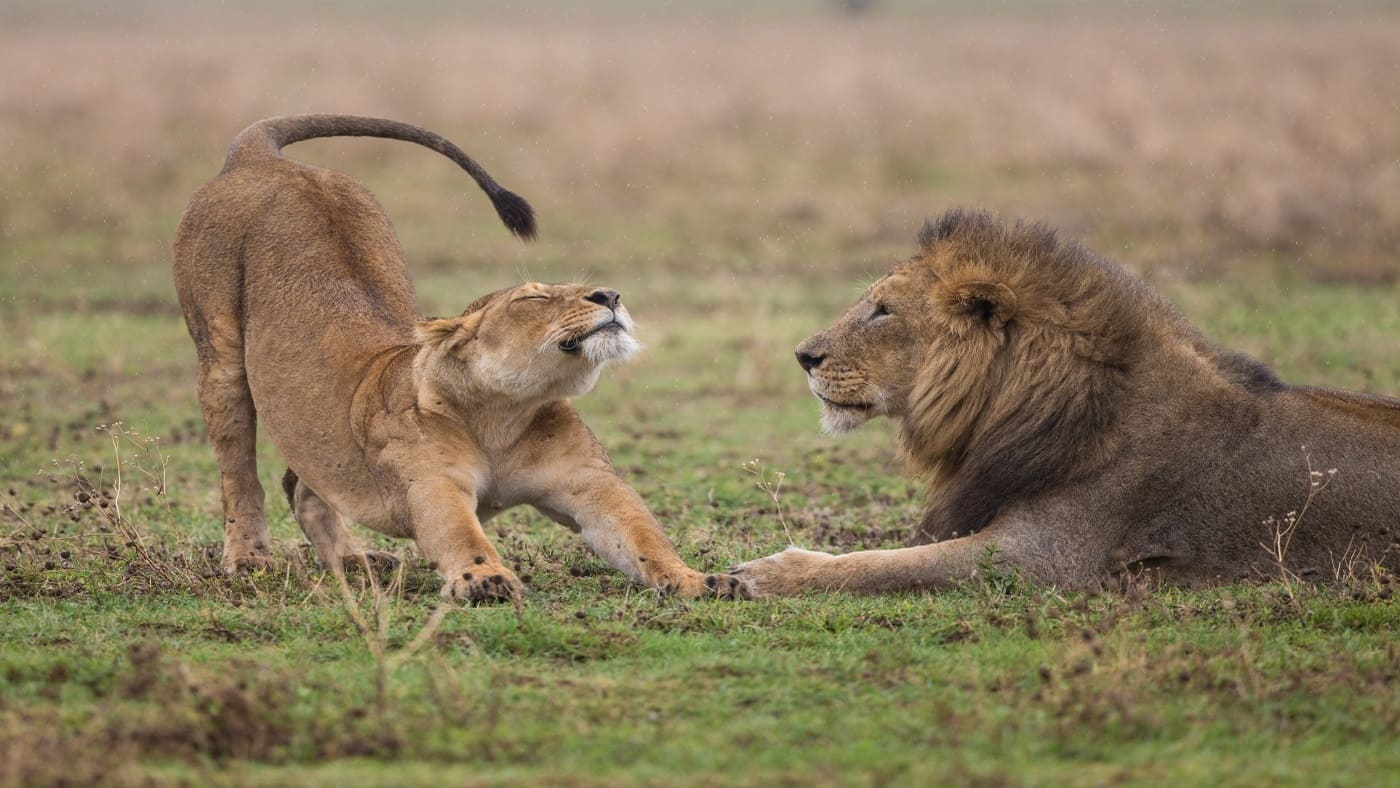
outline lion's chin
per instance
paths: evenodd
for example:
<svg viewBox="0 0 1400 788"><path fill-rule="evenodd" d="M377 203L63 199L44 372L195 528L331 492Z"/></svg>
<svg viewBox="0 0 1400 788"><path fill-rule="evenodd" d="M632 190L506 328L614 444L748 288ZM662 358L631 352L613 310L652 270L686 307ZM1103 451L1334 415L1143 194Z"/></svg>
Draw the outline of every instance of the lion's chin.
<svg viewBox="0 0 1400 788"><path fill-rule="evenodd" d="M872 413L870 409L866 409L834 405L823 401L821 417L821 427L823 432L829 435L838 436L855 430L871 419Z"/></svg>

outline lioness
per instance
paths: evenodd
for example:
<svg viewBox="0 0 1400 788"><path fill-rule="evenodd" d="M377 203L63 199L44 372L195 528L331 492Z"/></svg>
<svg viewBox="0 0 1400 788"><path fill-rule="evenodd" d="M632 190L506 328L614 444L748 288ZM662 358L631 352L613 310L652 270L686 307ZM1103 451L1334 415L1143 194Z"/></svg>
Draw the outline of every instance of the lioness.
<svg viewBox="0 0 1400 788"><path fill-rule="evenodd" d="M1210 343L1144 283L1042 225L1005 224L983 213L950 212L921 231L919 254L874 283L834 325L799 344L796 356L822 406L823 427L834 434L851 430L877 415L900 419L902 449L931 482L931 500L912 547L840 555L790 549L737 568L758 594L791 594L812 588L871 592L947 587L974 576L987 560L998 560L1038 581L1069 587L1093 586L1119 573L1149 570L1165 581L1194 584L1280 572L1323 578L1379 563L1400 570L1400 399L1282 384L1265 365Z"/></svg>
<svg viewBox="0 0 1400 788"><path fill-rule="evenodd" d="M289 466L285 486L297 520L327 566L336 569L363 550L343 525L350 520L397 537L412 537L444 579L443 596L472 601L515 598L522 586L483 533L481 522L511 506L528 503L581 535L596 553L635 581L685 596L740 595L744 587L731 576L702 574L687 568L638 495L619 478L599 444L566 399L589 391L604 365L627 358L638 348L629 315L615 290L577 285L523 284L479 298L458 317L420 321L399 242L383 210L366 190L347 175L284 159L279 149L298 140L335 136L376 136L418 143L453 159L486 191L509 230L526 239L535 233L533 214L526 201L499 186L456 146L432 132L390 120L310 114L256 122L236 136L220 174L192 196L174 241L174 278L199 361L199 396L221 474L225 525L224 566L230 571L267 564L270 542L255 461L255 422L258 417Z"/></svg>

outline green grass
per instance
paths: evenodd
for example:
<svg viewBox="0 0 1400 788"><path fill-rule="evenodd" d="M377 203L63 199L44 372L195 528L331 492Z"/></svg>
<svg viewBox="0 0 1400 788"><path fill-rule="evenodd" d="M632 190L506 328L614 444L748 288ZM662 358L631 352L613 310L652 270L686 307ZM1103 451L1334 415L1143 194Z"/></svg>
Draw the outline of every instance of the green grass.
<svg viewBox="0 0 1400 788"><path fill-rule="evenodd" d="M390 674L380 696L371 648L349 619L330 578L316 570L280 498L268 495L281 568L252 578L226 579L217 574L218 478L197 420L187 339L172 309L149 310L102 286L75 288L75 298L111 297L114 308L79 314L34 301L8 311L2 360L8 375L0 476L28 524L9 516L0 548L0 751L4 782L188 780L259 784L505 782L537 784L1059 782L1373 783L1400 768L1396 630L1400 607L1383 581L1290 594L1279 585L1091 597L1023 586L1010 577L951 593L867 598L839 595L744 603L675 601L629 585L567 533L530 511L509 511L488 528L501 551L532 579L524 606L452 610L431 639ZM891 425L877 424L842 442L821 436L788 348L838 310L863 284L830 273L802 286L777 288L753 272L682 278L674 273L633 282L627 292L651 350L578 404L694 566L717 569L786 544L784 523L798 543L847 549L897 544L919 513L919 487L901 476ZM1400 331L1395 290L1213 284L1170 286L1174 299L1221 340L1263 352L1289 376L1388 391L1400 372L1381 340ZM386 543L411 558L386 623L390 654L411 641L438 604L437 581L405 543ZM96 509L77 502L78 476L108 490L123 468L122 505L150 552L146 557ZM494 285L499 273L428 272L421 289L452 302ZM118 420L142 434L113 448L96 426ZM263 482L273 492L281 465L264 449ZM784 474L776 502L755 483ZM358 601L372 619L372 593L354 577ZM139 472L163 465L165 494ZM563 272L542 260L531 274L548 280ZM156 451L141 450L149 435L163 437Z"/></svg>
<svg viewBox="0 0 1400 788"><path fill-rule="evenodd" d="M980 589L933 597L821 598L748 604L688 603L599 588L596 582L549 583L523 610L481 609L451 615L431 651L392 675L384 701L376 700L372 659L332 599L294 605L309 589L254 588L228 600L100 597L9 606L3 663L12 709L57 705L64 719L18 710L11 714L77 739L45 746L97 746L115 733L141 741L172 774L224 768L274 782L352 774L358 779L403 780L400 761L424 763L413 783L472 777L598 782L663 779L704 782L906 781L993 776L1087 784L1124 776L1146 781L1218 777L1303 783L1382 775L1394 766L1394 604L1318 597L1294 603L1273 589L1088 599L1026 589L1003 595ZM432 604L421 596L406 600L388 636L391 647L409 639Z"/></svg>
<svg viewBox="0 0 1400 788"><path fill-rule="evenodd" d="M420 763L412 783L479 778L583 782L672 780L714 783L924 781L978 776L1088 784L1115 778L1311 782L1367 780L1394 768L1394 604L1321 598L1294 603L1268 589L1091 600L1023 589L1004 597L978 589L935 597L821 598L748 604L684 603L565 582L538 594L522 612L500 608L456 613L440 631L435 648L392 675L383 702L375 697L372 661L333 600L294 605L271 588L248 592L238 607L188 596L162 599L98 598L11 606L3 660L11 708L58 707L62 720L43 712L10 712L51 737L48 748L82 747L86 758L112 735L134 738L152 752L153 767L182 775L216 769L274 782L323 780L336 773L362 780L405 780L402 762ZM407 641L431 605L420 598L406 601L389 634L390 646Z"/></svg>

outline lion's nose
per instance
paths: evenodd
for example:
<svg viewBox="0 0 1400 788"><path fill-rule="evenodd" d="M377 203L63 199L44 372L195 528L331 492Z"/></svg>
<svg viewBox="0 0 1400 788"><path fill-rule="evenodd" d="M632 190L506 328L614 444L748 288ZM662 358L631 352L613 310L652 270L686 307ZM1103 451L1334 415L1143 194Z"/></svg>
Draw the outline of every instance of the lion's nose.
<svg viewBox="0 0 1400 788"><path fill-rule="evenodd" d="M826 356L822 355L815 355L798 350L796 353L797 360L805 372L809 372L820 365Z"/></svg>
<svg viewBox="0 0 1400 788"><path fill-rule="evenodd" d="M619 293L610 289L601 289L597 290L585 297L587 301L608 307L615 310L620 303L621 298Z"/></svg>

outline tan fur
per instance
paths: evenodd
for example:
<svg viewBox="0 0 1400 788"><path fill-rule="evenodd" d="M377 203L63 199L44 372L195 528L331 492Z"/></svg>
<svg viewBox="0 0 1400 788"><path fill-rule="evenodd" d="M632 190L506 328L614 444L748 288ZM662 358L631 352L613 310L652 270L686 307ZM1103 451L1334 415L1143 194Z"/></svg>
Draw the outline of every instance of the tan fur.
<svg viewBox="0 0 1400 788"><path fill-rule="evenodd" d="M1149 571L1162 580L1192 584L1289 573L1324 580L1376 563L1400 570L1400 400L1354 393L1284 385L1262 364L1211 344L1143 283L1041 225L1004 224L985 214L951 213L923 229L920 254L880 280L833 326L801 343L797 351L813 392L824 400L823 424L838 433L881 415L901 420L903 450L932 485L929 506L911 548L836 556L793 548L736 569L761 594L790 594L813 588L882 591L946 587L971 577L992 560L1041 581L1068 587L1088 587L1122 574Z"/></svg>
<svg viewBox="0 0 1400 788"><path fill-rule="evenodd" d="M589 391L603 367L636 351L631 320L615 291L576 285L524 284L480 298L458 317L420 321L399 243L384 212L365 189L345 175L282 158L280 145L314 136L359 135L395 137L427 145L454 159L481 184L510 228L526 238L534 233L533 215L524 201L502 189L453 145L421 129L387 121L336 116L306 116L262 121L240 134L219 177L196 192L181 221L174 245L174 277L200 364L199 394L221 473L226 521L224 564L229 571L266 565L270 548L255 460L255 423L260 423L291 468L284 483L298 521L326 564L336 569L363 551L344 525L352 521L393 536L413 538L444 578L443 596L474 601L516 597L522 585L489 542L480 524L505 508L528 503L580 534L597 553L636 582L686 596L742 594L744 588L732 577L701 574L686 567L638 495L621 480L599 444L566 399Z"/></svg>

